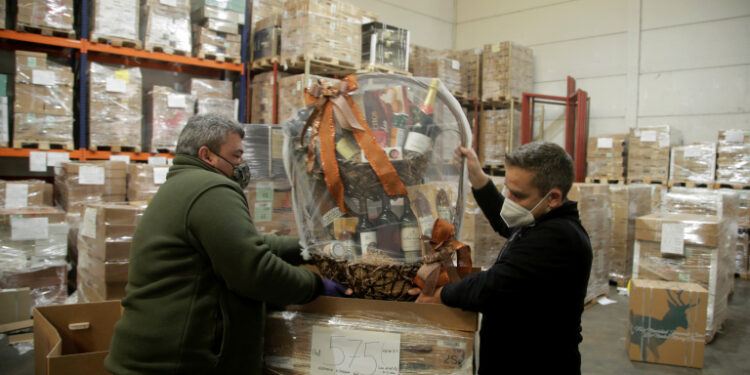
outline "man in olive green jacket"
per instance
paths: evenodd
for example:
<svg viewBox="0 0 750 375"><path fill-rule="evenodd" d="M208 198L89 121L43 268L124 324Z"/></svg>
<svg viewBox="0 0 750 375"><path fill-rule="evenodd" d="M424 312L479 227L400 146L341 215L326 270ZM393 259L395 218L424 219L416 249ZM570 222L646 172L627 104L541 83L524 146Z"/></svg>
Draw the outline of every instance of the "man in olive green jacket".
<svg viewBox="0 0 750 375"><path fill-rule="evenodd" d="M260 235L254 227L242 189L249 181L249 168L242 160L244 132L236 122L212 115L200 115L191 118L179 138L173 165L168 172L167 179L152 200L135 232L131 249L129 276L122 318L115 326L110 352L105 361L106 368L115 374L256 374L261 373L266 302L278 306L305 303L314 299L320 294L341 295L342 287L305 269L293 266L302 263L298 238Z"/></svg>

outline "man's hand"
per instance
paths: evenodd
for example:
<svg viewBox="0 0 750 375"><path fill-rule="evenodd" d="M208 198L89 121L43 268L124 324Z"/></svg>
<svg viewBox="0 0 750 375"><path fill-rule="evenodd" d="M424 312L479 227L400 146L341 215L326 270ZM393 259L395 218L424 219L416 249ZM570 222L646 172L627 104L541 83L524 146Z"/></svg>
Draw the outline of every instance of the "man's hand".
<svg viewBox="0 0 750 375"><path fill-rule="evenodd" d="M465 158L467 164L468 176L471 184L474 189L479 189L485 186L489 182L489 178L482 169L477 156L473 149L459 146L455 149L453 161L459 167Z"/></svg>
<svg viewBox="0 0 750 375"><path fill-rule="evenodd" d="M353 292L351 288L347 288L340 284L336 282L326 278L322 278L323 286L323 290L321 295L333 297L344 297L351 296Z"/></svg>
<svg viewBox="0 0 750 375"><path fill-rule="evenodd" d="M433 296L428 296L423 294L421 288L413 288L408 291L408 294L413 295L419 295L415 302L419 303L423 303L442 304L442 301L440 296L442 289L442 287L436 289Z"/></svg>

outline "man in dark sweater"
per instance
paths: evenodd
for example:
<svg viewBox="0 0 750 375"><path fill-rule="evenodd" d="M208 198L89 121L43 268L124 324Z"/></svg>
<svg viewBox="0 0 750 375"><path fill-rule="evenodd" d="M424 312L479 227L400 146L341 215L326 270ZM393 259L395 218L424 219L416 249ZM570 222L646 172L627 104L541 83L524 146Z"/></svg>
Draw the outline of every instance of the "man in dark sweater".
<svg viewBox="0 0 750 375"><path fill-rule="evenodd" d="M167 179L150 203L135 232L131 248L129 272L122 318L115 326L110 352L105 361L106 368L115 374L261 374L266 302L279 306L309 302L321 294L341 296L345 288L306 269L294 266L302 262L298 238L263 235L256 231L242 190L250 180L249 168L242 156L244 131L236 122L214 115L199 115L190 119L179 137L174 162L167 175Z"/></svg>
<svg viewBox="0 0 750 375"><path fill-rule="evenodd" d="M456 162L466 161L474 197L495 231L508 239L494 265L485 271L471 275L460 282L446 285L431 296L420 295L417 302L438 303L482 313L479 352L479 374L486 374L580 374L581 317L592 261L592 251L588 235L580 223L576 202L568 201L566 197L574 178L573 161L559 145L546 142L535 142L521 147L506 157L505 186L501 194L482 170L474 150L463 148L456 149Z"/></svg>

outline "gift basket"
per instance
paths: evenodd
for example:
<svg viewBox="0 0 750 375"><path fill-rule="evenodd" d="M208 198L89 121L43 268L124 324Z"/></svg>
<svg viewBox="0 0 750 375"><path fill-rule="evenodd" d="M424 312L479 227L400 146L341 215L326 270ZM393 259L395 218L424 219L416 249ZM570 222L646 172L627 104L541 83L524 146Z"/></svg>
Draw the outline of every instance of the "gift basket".
<svg viewBox="0 0 750 375"><path fill-rule="evenodd" d="M453 158L455 148L471 145L471 135L467 119L458 103L439 80L384 74L366 74L337 80L320 79L305 90L308 106L300 109L285 124L284 163L292 184L293 206L304 250L323 275L353 289L355 297L394 300L414 299L406 292L416 284L428 290L457 279L471 270L469 248L455 240L460 234L464 207L465 165L454 165Z"/></svg>

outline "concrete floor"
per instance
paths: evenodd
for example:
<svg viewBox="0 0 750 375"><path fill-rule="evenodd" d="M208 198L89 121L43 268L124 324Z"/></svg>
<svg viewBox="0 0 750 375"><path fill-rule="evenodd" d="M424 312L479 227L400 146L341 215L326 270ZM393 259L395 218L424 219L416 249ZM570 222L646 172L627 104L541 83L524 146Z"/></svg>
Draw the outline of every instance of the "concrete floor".
<svg viewBox="0 0 750 375"><path fill-rule="evenodd" d="M750 281L735 279L735 291L729 302L729 317L723 331L719 333L714 341L706 347L704 365L702 370L663 365L657 365L630 361L625 351L626 330L628 301L627 297L618 295L615 287L611 287L609 298L618 302L607 306L596 305L586 310L583 315L583 334L584 340L580 347L582 355L582 374L702 374L707 375L732 374L750 374ZM21 355L14 348L9 346L6 335L0 338L0 375L30 375L34 373L33 358L33 350Z"/></svg>

